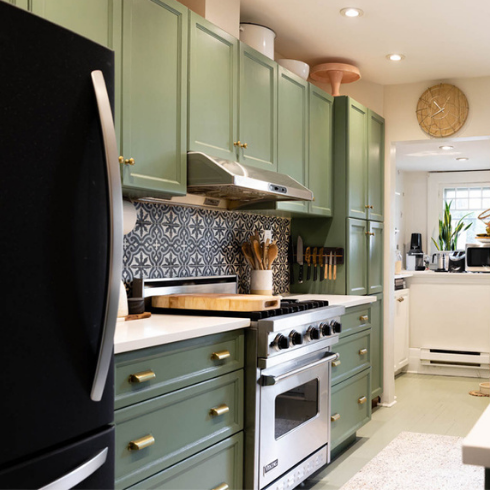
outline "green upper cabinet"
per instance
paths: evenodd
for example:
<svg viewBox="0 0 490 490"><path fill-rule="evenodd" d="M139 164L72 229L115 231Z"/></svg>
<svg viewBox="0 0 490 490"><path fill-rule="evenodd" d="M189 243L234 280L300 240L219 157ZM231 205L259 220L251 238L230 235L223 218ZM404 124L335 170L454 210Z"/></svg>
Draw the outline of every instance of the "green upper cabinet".
<svg viewBox="0 0 490 490"><path fill-rule="evenodd" d="M283 68L279 66L278 101L278 172L289 175L300 183L306 186L308 181L308 82ZM304 213L308 211L308 202L302 201L278 202L277 209Z"/></svg>
<svg viewBox="0 0 490 490"><path fill-rule="evenodd" d="M238 137L240 144L238 148L238 160L242 163L268 170L277 171L277 83L278 65L274 61L258 52L244 43L240 43L239 112Z"/></svg>
<svg viewBox="0 0 490 490"><path fill-rule="evenodd" d="M238 140L238 40L195 13L190 11L189 82L188 141L188 149L194 151L200 151L215 157L236 161L236 144Z"/></svg>
<svg viewBox="0 0 490 490"><path fill-rule="evenodd" d="M333 155L332 151L333 133L333 106L334 98L310 83L309 88L309 154L308 177L308 187L314 194L314 201L309 203L309 214L331 217L333 213Z"/></svg>
<svg viewBox="0 0 490 490"><path fill-rule="evenodd" d="M121 154L124 162L121 167L124 191L127 195L161 197L186 194L186 129L188 9L175 0L123 0L123 48L122 53L123 79L123 114Z"/></svg>
<svg viewBox="0 0 490 490"><path fill-rule="evenodd" d="M368 109L368 129L367 133L368 137L368 192L369 214L369 219L376 221L383 221L384 213L383 214L384 200L384 145L385 123L383 118L372 111Z"/></svg>
<svg viewBox="0 0 490 490"><path fill-rule="evenodd" d="M116 49L114 38L120 30L118 28L120 21L121 0L31 0L31 9L33 13L42 17L109 48ZM16 0L15 4L24 7L27 2L26 0Z"/></svg>
<svg viewBox="0 0 490 490"><path fill-rule="evenodd" d="M384 226L382 222L370 221L368 223L369 228L368 243L368 290L367 294L372 294L381 293L383 289L383 256Z"/></svg>
<svg viewBox="0 0 490 490"><path fill-rule="evenodd" d="M29 9L29 1L27 0L6 0L7 2L12 4L20 8L27 10Z"/></svg>

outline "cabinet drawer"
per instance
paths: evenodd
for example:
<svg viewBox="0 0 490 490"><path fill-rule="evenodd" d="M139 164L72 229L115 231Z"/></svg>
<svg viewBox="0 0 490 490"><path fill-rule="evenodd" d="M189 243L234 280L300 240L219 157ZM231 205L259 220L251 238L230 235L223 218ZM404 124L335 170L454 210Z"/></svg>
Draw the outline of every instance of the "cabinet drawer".
<svg viewBox="0 0 490 490"><path fill-rule="evenodd" d="M342 338L353 334L370 327L371 311L371 307L366 305L361 305L363 306L348 308L345 314L341 317L342 327L342 331L339 338Z"/></svg>
<svg viewBox="0 0 490 490"><path fill-rule="evenodd" d="M354 335L342 339L335 347L335 351L339 354L339 360L332 362L332 386L345 380L369 367L371 363L371 347L370 343L371 333L371 329L369 329Z"/></svg>
<svg viewBox="0 0 490 490"><path fill-rule="evenodd" d="M115 411L116 439L115 447L116 459L116 488L124 488L140 481L238 432L243 429L243 369L166 395ZM154 443L138 450L128 448L131 442L138 444L147 436L154 438ZM226 407L222 414L212 414L211 409Z"/></svg>
<svg viewBox="0 0 490 490"><path fill-rule="evenodd" d="M243 488L243 431L207 449L129 488L132 489L151 490L151 489L174 490L200 489L207 490L213 490L224 484L228 485L229 489L239 490Z"/></svg>
<svg viewBox="0 0 490 490"><path fill-rule="evenodd" d="M189 386L193 384L243 368L244 362L244 337L243 330L223 333L116 355L115 360L115 410L123 407ZM141 383L134 379L134 375L142 375ZM218 354L225 357L219 360L214 354ZM145 378L145 372L150 374ZM190 316L188 321L193 321Z"/></svg>
<svg viewBox="0 0 490 490"><path fill-rule="evenodd" d="M333 387L331 399L331 450L353 434L371 419L371 367L364 371Z"/></svg>

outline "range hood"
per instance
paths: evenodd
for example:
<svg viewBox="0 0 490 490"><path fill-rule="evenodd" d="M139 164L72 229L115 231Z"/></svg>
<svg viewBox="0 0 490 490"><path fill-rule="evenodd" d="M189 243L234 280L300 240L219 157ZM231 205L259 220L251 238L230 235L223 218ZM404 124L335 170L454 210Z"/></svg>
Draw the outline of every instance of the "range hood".
<svg viewBox="0 0 490 490"><path fill-rule="evenodd" d="M227 200L230 208L236 208L260 202L281 201L313 201L313 193L308 189L292 178L287 175L260 169L231 161L212 157L204 153L191 151L187 153L187 193L205 195L208 199Z"/></svg>

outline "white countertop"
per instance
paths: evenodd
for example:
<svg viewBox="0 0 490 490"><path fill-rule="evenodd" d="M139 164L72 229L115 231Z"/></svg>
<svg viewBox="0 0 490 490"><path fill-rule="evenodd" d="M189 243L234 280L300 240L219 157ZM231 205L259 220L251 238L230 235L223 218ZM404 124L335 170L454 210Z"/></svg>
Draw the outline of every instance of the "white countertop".
<svg viewBox="0 0 490 490"><path fill-rule="evenodd" d="M410 281L438 283L484 284L490 284L490 273L475 273L467 272L463 273L437 272L433 270L427 271L407 271L412 275L407 279ZM401 272L405 274L405 271Z"/></svg>
<svg viewBox="0 0 490 490"><path fill-rule="evenodd" d="M249 319L220 317L208 317L180 315L153 314L147 319L117 322L114 341L115 349L115 354L184 340L218 333L247 327L251 324Z"/></svg>
<svg viewBox="0 0 490 490"><path fill-rule="evenodd" d="M347 308L360 305L374 303L377 299L373 296L362 296L340 295L309 294L300 294L296 295L292 294L293 295L283 295L284 298L296 299L306 301L310 301L319 300L328 301L330 306L343 306Z"/></svg>
<svg viewBox="0 0 490 490"><path fill-rule="evenodd" d="M463 441L462 449L463 457L463 463L472 465L483 466L490 469L490 404L477 422L468 435Z"/></svg>
<svg viewBox="0 0 490 490"><path fill-rule="evenodd" d="M413 276L413 272L415 271L403 271L399 274L395 274L394 277L396 279L408 278Z"/></svg>

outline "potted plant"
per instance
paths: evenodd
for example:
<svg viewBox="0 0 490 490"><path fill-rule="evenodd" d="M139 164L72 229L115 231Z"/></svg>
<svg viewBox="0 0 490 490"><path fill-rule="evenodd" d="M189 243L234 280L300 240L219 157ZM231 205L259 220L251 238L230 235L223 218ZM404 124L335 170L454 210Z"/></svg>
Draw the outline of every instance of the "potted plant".
<svg viewBox="0 0 490 490"><path fill-rule="evenodd" d="M472 213L469 213L460 219L453 231L452 226L452 219L450 209L452 201L445 204L445 207L443 220L439 220L439 235L437 243L432 237L432 240L438 251L455 251L457 248L457 243L460 233L467 230L471 227L472 222L465 226L463 220Z"/></svg>

